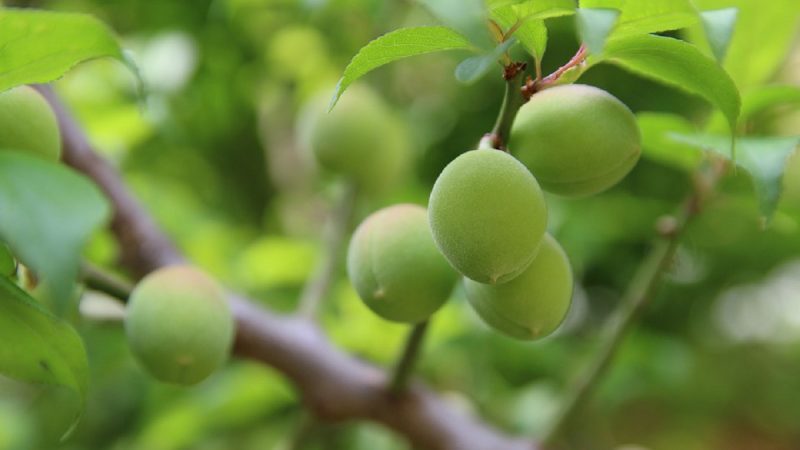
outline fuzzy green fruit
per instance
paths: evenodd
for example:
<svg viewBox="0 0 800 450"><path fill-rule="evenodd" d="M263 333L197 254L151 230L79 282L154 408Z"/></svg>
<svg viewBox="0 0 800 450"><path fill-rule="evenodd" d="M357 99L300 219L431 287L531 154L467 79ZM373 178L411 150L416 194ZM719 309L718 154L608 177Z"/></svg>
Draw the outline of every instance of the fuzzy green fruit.
<svg viewBox="0 0 800 450"><path fill-rule="evenodd" d="M223 292L216 282L199 270L185 266L171 266L155 271L140 281L131 294L128 305L125 326L128 341L133 354L150 374L161 381L187 385L195 384L206 378L226 361L231 347L234 334L234 321Z"/></svg>
<svg viewBox="0 0 800 450"><path fill-rule="evenodd" d="M301 116L300 139L312 152L318 164L329 171L349 178L367 191L383 189L398 180L406 171L410 158L410 145L407 131L375 93L361 85L349 89L332 111L327 112L329 97L317 99L307 106Z"/></svg>
<svg viewBox="0 0 800 450"><path fill-rule="evenodd" d="M564 85L545 90L536 94L519 111L513 126L508 147L532 172L546 191L565 196L587 196L606 190L624 178L636 164L640 155L641 138L635 117L624 104L604 90L584 85Z"/></svg>
<svg viewBox="0 0 800 450"><path fill-rule="evenodd" d="M428 224L426 211L422 206L402 204L385 208L370 215L357 229L349 245L347 261L348 275L357 292L366 305L378 315L388 320L413 323L425 320L447 301L457 279L457 275L436 248Z"/></svg>
<svg viewBox="0 0 800 450"><path fill-rule="evenodd" d="M61 149L61 142L57 120L47 101L35 90L27 86L19 86L0 93L0 150L14 150L26 152L53 161L58 161Z"/></svg>
<svg viewBox="0 0 800 450"><path fill-rule="evenodd" d="M515 338L530 340L541 338L553 332L565 318L571 303L573 284L572 272L567 256L555 240L547 233L536 256L529 266L516 278L502 285L488 285L465 279L465 290L467 299L476 311L486 323L502 333Z"/></svg>
<svg viewBox="0 0 800 450"><path fill-rule="evenodd" d="M512 279L524 270L533 258L546 229L547 211L542 193L536 180L526 168L512 156L502 151L485 149L466 152L448 164L437 179L430 196L429 207L429 220L435 242L452 266L467 277L480 282L493 284L505 282Z"/></svg>

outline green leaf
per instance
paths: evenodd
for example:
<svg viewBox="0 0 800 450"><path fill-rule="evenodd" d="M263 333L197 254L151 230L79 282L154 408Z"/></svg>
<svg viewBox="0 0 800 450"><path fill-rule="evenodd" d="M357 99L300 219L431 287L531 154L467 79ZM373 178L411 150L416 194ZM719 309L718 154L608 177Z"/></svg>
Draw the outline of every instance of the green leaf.
<svg viewBox="0 0 800 450"><path fill-rule="evenodd" d="M697 12L689 0L629 0L624 2L618 22L612 34L615 37L620 37L638 35L679 29L694 24L698 22Z"/></svg>
<svg viewBox="0 0 800 450"><path fill-rule="evenodd" d="M800 20L800 0L770 0L766 2L750 0L693 0L700 10L711 10L732 7L736 7L739 11L737 22L726 56L724 66L742 91L763 83L773 77L778 67L786 61L786 57L797 35L797 25ZM699 44L705 44L706 37L702 27L696 26L689 30L689 36L692 41Z"/></svg>
<svg viewBox="0 0 800 450"><path fill-rule="evenodd" d="M439 51L461 49L471 49L472 47L468 40L462 35L451 29L443 26L420 27L404 28L386 34L370 42L360 50L349 63L337 85L335 92L331 100L329 109L333 108L340 97L351 83L372 70L387 64L407 57Z"/></svg>
<svg viewBox="0 0 800 450"><path fill-rule="evenodd" d="M700 14L702 24L711 49L717 61L723 61L732 37L738 13L738 8L727 8L719 10L705 11Z"/></svg>
<svg viewBox="0 0 800 450"><path fill-rule="evenodd" d="M694 46L683 41L666 37L651 35L611 38L607 43L604 53L596 58L590 58L589 65L602 61L608 61L635 73L703 97L722 111L725 116L732 134L735 131L741 104L739 93L732 79L715 61L702 53Z"/></svg>
<svg viewBox="0 0 800 450"><path fill-rule="evenodd" d="M20 381L66 388L77 396L76 410L73 416L74 426L82 412L88 384L88 365L86 353L80 336L66 322L51 315L26 293L17 287L10 278L0 277L0 339L4 343L0 348L0 373Z"/></svg>
<svg viewBox="0 0 800 450"><path fill-rule="evenodd" d="M513 34L537 61L541 61L546 50L547 42L547 31L544 19L574 14L575 10L574 0L527 0L510 5L506 4L502 7L490 8L490 17L507 30L516 25L519 27Z"/></svg>
<svg viewBox="0 0 800 450"><path fill-rule="evenodd" d="M19 259L38 273L46 284L59 312L63 312L70 297L78 271L81 250L92 233L109 218L110 208L105 198L93 183L64 166L14 151L4 151L0 152L0 238L7 242Z"/></svg>
<svg viewBox="0 0 800 450"><path fill-rule="evenodd" d="M564 16L574 14L576 9L575 0L528 0L517 4L512 7L517 17L523 20L544 19Z"/></svg>
<svg viewBox="0 0 800 450"><path fill-rule="evenodd" d="M0 242L0 277L6 277L11 276L15 273L16 269L16 262L14 256L6 244Z"/></svg>
<svg viewBox="0 0 800 450"><path fill-rule="evenodd" d="M456 67L455 74L457 80L463 83L468 84L473 83L489 72L492 68L497 67L497 62L516 42L516 38L512 38L507 41L502 43L489 53L473 57L468 58L463 61Z"/></svg>
<svg viewBox="0 0 800 450"><path fill-rule="evenodd" d="M653 112L642 112L637 115L637 121L642 137L642 153L644 157L681 170L692 171L697 168L703 157L702 151L693 146L674 141L671 137L670 133L677 133L688 135L697 133L695 126L685 118L674 114Z"/></svg>
<svg viewBox="0 0 800 450"><path fill-rule="evenodd" d="M578 33L582 42L585 44L590 54L599 54L603 51L606 41L614 26L619 15L619 11L612 9L602 9L580 8L576 15Z"/></svg>
<svg viewBox="0 0 800 450"><path fill-rule="evenodd" d="M91 16L82 14L4 8L0 10L0 91L22 84L47 83L60 77L75 65L81 62L100 57L113 57L130 66L130 62L123 54L112 32L103 23Z"/></svg>
<svg viewBox="0 0 800 450"><path fill-rule="evenodd" d="M736 164L750 174L760 206L761 215L769 220L772 216L777 206L782 189L782 180L788 158L800 144L800 136L793 137L774 137L742 138L736 140L736 147L737 151ZM673 139L679 142L695 146L700 149L712 151L726 158L731 159L729 140L726 136L697 134L689 135L677 133L672 135Z"/></svg>
<svg viewBox="0 0 800 450"><path fill-rule="evenodd" d="M770 108L783 105L791 105L800 106L800 86L790 85L766 85L747 92L743 95L742 102L741 120L744 122L753 116Z"/></svg>

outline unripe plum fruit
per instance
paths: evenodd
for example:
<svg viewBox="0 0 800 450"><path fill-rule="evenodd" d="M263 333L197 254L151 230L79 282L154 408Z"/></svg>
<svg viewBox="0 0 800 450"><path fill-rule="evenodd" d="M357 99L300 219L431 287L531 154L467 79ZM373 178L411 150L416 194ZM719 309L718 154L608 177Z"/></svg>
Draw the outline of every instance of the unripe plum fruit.
<svg viewBox="0 0 800 450"><path fill-rule="evenodd" d="M547 215L545 200L537 182L526 167L509 154L498 150L483 149L465 152L447 165L434 184L429 201L429 220L435 242L452 266L468 278L484 283L502 283L512 279L524 270L533 258L546 229Z"/></svg>
<svg viewBox="0 0 800 450"><path fill-rule="evenodd" d="M467 299L482 319L493 328L511 337L528 340L536 339L549 335L558 327L565 317L570 307L573 287L572 271L566 254L554 238L546 234L536 256L529 266L517 277L507 283L499 285L488 285L465 279L465 291Z"/></svg>
<svg viewBox="0 0 800 450"><path fill-rule="evenodd" d="M451 292L458 276L435 246L428 224L426 210L419 205L401 204L385 208L374 213L362 222L355 232L348 248L347 265L349 278L359 296L370 309L383 318L393 321L415 323L426 319L444 304Z"/></svg>
<svg viewBox="0 0 800 450"><path fill-rule="evenodd" d="M410 161L410 142L406 128L392 113L380 97L364 86L353 86L343 95L332 111L327 111L329 97L315 99L305 108L300 119L299 138L312 152L318 164L325 169L348 178L367 191L383 189L399 179L404 174Z"/></svg>
<svg viewBox="0 0 800 450"><path fill-rule="evenodd" d="M0 93L0 150L15 150L25 152L52 161L58 161L61 150L61 142L57 120L47 101L33 88L26 86L19 86Z"/></svg>
<svg viewBox="0 0 800 450"><path fill-rule="evenodd" d="M195 384L205 379L225 362L229 354L234 334L234 321L223 291L215 281L197 269L186 266L170 266L153 272L140 281L131 294L127 308L125 327L129 345L135 357L152 376L164 382L187 385Z"/></svg>
<svg viewBox="0 0 800 450"><path fill-rule="evenodd" d="M604 90L591 86L574 84L554 87L537 93L520 109L513 125L509 145L510 150L530 169L544 189L553 193L566 196L587 196L601 192L616 184L634 167L640 156L641 138L635 117L626 105Z"/></svg>

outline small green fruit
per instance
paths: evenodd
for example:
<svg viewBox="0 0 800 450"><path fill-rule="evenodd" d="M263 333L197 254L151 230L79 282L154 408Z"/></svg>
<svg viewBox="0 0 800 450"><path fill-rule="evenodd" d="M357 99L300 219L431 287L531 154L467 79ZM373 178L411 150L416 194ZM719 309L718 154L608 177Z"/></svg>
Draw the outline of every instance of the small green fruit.
<svg viewBox="0 0 800 450"><path fill-rule="evenodd" d="M565 318L570 306L573 287L572 271L567 257L560 245L547 233L535 258L522 274L507 283L500 285L488 285L465 279L465 290L467 299L476 311L486 323L502 333L515 338L530 340L541 338L553 332Z"/></svg>
<svg viewBox="0 0 800 450"><path fill-rule="evenodd" d="M425 320L447 301L458 276L435 247L428 224L426 211L422 206L402 204L385 208L370 215L357 229L349 245L347 263L349 277L358 294L368 307L381 317L392 321L416 323Z"/></svg>
<svg viewBox="0 0 800 450"><path fill-rule="evenodd" d="M0 150L14 150L26 152L53 161L58 161L61 149L61 142L57 120L47 101L35 90L27 86L19 86L0 93Z"/></svg>
<svg viewBox="0 0 800 450"><path fill-rule="evenodd" d="M546 191L565 196L585 196L595 194L607 189L621 180L635 165L640 155L641 139L635 116L624 104L604 90L585 85L565 85L544 90L536 94L520 109L513 126L508 147L532 172Z"/></svg>
<svg viewBox="0 0 800 450"><path fill-rule="evenodd" d="M188 385L195 384L206 378L226 361L230 350L234 334L234 321L223 292L216 282L199 270L185 266L171 266L153 272L140 281L130 296L125 323L126 332L131 350L143 367L154 377L165 382Z"/></svg>
<svg viewBox="0 0 800 450"><path fill-rule="evenodd" d="M486 149L466 152L448 164L437 179L430 196L429 207L429 220L435 242L452 266L467 277L480 282L493 284L505 282L512 279L525 269L533 258L546 229L547 211L542 193L536 180L526 168L512 156L502 151Z"/></svg>
<svg viewBox="0 0 800 450"><path fill-rule="evenodd" d="M349 88L332 111L327 112L329 97L317 99L307 106L301 116L300 139L312 152L318 164L329 171L347 177L368 191L383 189L399 179L406 170L410 159L410 146L407 131L375 93L361 85Z"/></svg>

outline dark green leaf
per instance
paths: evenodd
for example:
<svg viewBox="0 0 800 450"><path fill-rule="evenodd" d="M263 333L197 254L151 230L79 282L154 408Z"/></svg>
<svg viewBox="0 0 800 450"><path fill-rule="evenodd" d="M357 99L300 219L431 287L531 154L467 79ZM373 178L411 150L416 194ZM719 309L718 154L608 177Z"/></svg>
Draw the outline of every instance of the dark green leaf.
<svg viewBox="0 0 800 450"><path fill-rule="evenodd" d="M49 82L60 77L76 64L91 59L103 57L113 57L129 65L112 32L101 22L89 15L16 9L0 9L0 92L16 85Z"/></svg>
<svg viewBox="0 0 800 450"><path fill-rule="evenodd" d="M4 343L0 348L0 373L17 380L66 388L73 392L77 398L74 421L80 416L86 394L88 378L88 366L86 354L81 339L74 329L65 322L51 315L26 293L20 289L8 277L0 277L0 339Z"/></svg>
<svg viewBox="0 0 800 450"><path fill-rule="evenodd" d="M516 38L512 38L507 41L500 44L492 51L488 53L466 59L459 64L455 71L455 75L458 81L467 84L475 82L487 73L493 68L499 68L497 62L516 42Z"/></svg>
<svg viewBox="0 0 800 450"><path fill-rule="evenodd" d="M611 9L600 9L580 8L577 13L577 28L581 40L586 46L590 54L599 54L603 51L606 41L614 26L619 15L619 11Z"/></svg>
<svg viewBox="0 0 800 450"><path fill-rule="evenodd" d="M735 130L740 110L740 99L738 90L729 75L712 59L703 54L694 46L683 41L666 37L649 35L610 39L603 54L590 60L590 65L602 61L609 61L635 73L703 97L722 111L726 118L731 131Z"/></svg>
<svg viewBox="0 0 800 450"><path fill-rule="evenodd" d="M761 214L769 221L777 206L782 188L782 180L788 158L795 150L800 143L800 136L794 137L772 137L742 138L736 140L736 147L737 151L736 164L745 170L750 174L759 201ZM710 135L689 135L677 133L671 135L676 141L695 146L701 149L715 152L729 159L731 158L729 140L726 136Z"/></svg>
<svg viewBox="0 0 800 450"><path fill-rule="evenodd" d="M702 24L711 49L715 57L719 61L723 61L732 37L738 13L738 8L726 8L721 10L705 11L701 13Z"/></svg>
<svg viewBox="0 0 800 450"><path fill-rule="evenodd" d="M365 46L355 55L346 68L343 75L339 81L330 103L330 110L334 107L339 98L352 82L374 69L403 58L439 51L459 49L471 49L472 47L468 40L462 35L451 29L443 26L430 26L428 27L416 27L399 29L384 35L372 41Z"/></svg>
<svg viewBox="0 0 800 450"><path fill-rule="evenodd" d="M107 201L94 184L66 167L13 151L0 151L0 236L23 262L34 269L44 280L58 308L62 312L71 293L78 270L81 250L91 234L108 219L110 210Z"/></svg>

